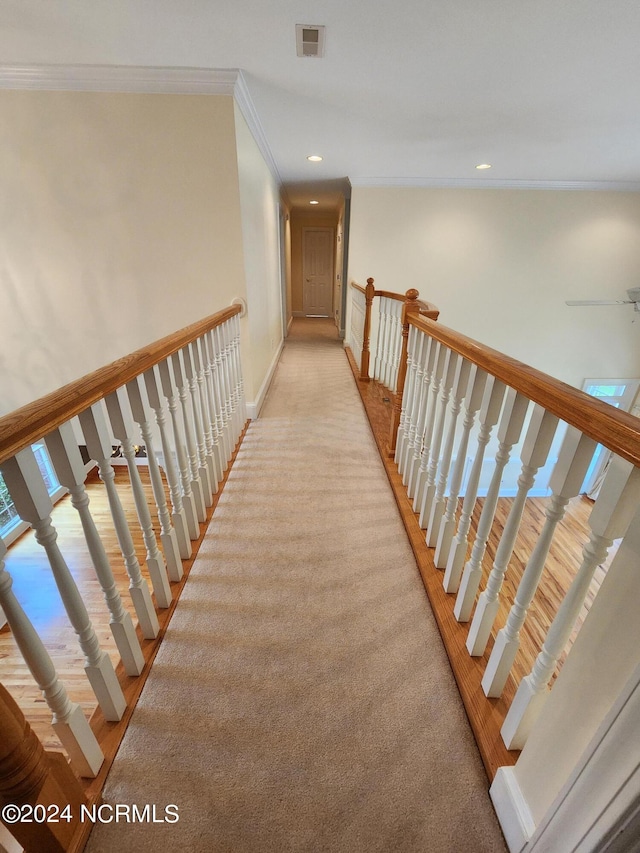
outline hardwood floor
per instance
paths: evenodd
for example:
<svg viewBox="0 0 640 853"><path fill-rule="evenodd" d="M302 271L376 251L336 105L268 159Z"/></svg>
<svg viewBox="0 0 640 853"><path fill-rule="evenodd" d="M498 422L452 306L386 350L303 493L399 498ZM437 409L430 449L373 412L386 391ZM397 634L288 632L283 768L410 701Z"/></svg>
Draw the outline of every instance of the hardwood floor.
<svg viewBox="0 0 640 853"><path fill-rule="evenodd" d="M420 570L488 775L491 780L499 766L515 763L519 752L505 748L500 735L500 729L520 679L529 673L543 643L549 626L581 563L583 546L588 540L588 518L593 502L582 495L570 501L563 521L558 525L540 584L528 612L526 621L520 635L520 648L503 694L499 699L486 699L480 684L496 633L505 623L526 563L544 523L547 498L531 498L526 501L525 511L514 551L502 589L500 609L488 648L482 657L470 658L465 645L469 623L458 623L453 614L456 595L445 593L442 584L443 572L433 565L433 550L428 547L394 462L388 455L388 439L394 395L374 381L362 382L358 380L358 371L351 352L346 351L384 464ZM483 576L480 589L485 587L502 530L512 502L511 498L501 498L483 562ZM586 600L571 637L555 669L553 680L557 676L617 549L615 542L606 561L596 572ZM484 500L479 498L473 512L470 539L472 545Z"/></svg>

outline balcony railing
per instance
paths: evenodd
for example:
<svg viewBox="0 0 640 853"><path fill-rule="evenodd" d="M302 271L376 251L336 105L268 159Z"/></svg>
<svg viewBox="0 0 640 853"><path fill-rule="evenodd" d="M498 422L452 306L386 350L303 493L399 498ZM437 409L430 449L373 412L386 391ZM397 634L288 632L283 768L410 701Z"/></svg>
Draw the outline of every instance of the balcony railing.
<svg viewBox="0 0 640 853"><path fill-rule="evenodd" d="M375 377L396 395L386 451L388 472L408 530L422 530L422 571L462 695L490 776L497 772L491 792L511 850L538 849L533 842L552 836L553 820L541 820L555 797L569 797L577 781L545 771L555 759L564 769L599 753L603 731L615 728L616 720L607 717L622 694L631 696L640 673L638 652L619 663L630 631L639 640L637 627L621 624L620 590L629 572L636 578L640 552L640 420L423 316L415 290L407 292L402 310L392 309L393 321L380 322L370 344L368 315L376 293L370 278L366 288L351 285L350 346L360 367L360 382ZM504 701L527 616L569 501L579 495L598 443L612 453L604 480L591 510L577 565L568 567L573 578L546 626L546 635L528 674L519 681L511 702ZM538 472L549 464L551 471L544 519L525 553L519 537L525 506ZM558 678L556 667L572 634L596 571L616 539L618 551ZM508 494L512 495L504 524L497 521L496 508L503 492L506 463L517 453L520 471ZM524 569L510 598L516 543ZM497 736L511 752L499 770L495 763ZM598 643L602 659L594 663L585 650ZM491 565L485 564L489 539L497 543ZM605 661L616 661L616 676L612 678ZM369 361L369 349L379 355L372 371ZM503 624L497 619L500 608L509 612ZM579 735L565 731L575 725L582 728ZM480 499L480 482L490 472Z"/></svg>
<svg viewBox="0 0 640 853"><path fill-rule="evenodd" d="M115 724L131 712L135 699L127 699L122 686L145 676L183 579L183 567L192 555L192 542L197 540L246 422L240 351L239 306L234 306L181 330L0 419L0 471L15 511L33 530L53 576L69 620L76 633L86 673L104 721ZM53 716L53 727L78 777L95 778L105 763L103 748L79 705L71 699L40 636L11 589L13 582L3 560L7 548L0 538L0 606L19 649ZM31 444L43 439L58 482L67 489L80 522L96 578L110 614L110 628L123 664L119 679L108 653L102 648L84 600L67 562L51 519L52 500ZM0 798L33 803L45 786L67 784L70 777L58 769L57 759L13 742L0 755ZM127 576L139 634L115 584L113 569L90 509L85 484L87 473L80 447L99 469ZM133 544L132 530L116 485L111 456L114 444L122 448L137 518L146 552L144 574ZM36 834L49 830L18 823L11 831L31 849L60 849L49 836ZM16 732L24 731L24 721L4 693L0 697L3 736L18 718ZM136 445L144 446L154 506L148 504L136 459ZM141 690L133 685L126 695L137 696ZM77 797L71 781L66 796ZM152 522L152 511L158 520L158 536ZM38 754L37 762L23 758Z"/></svg>

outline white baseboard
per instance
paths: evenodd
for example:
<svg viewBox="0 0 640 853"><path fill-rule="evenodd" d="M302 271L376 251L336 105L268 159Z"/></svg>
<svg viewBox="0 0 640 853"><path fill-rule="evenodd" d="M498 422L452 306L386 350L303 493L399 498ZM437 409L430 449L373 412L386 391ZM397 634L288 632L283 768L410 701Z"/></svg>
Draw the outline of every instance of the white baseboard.
<svg viewBox="0 0 640 853"><path fill-rule="evenodd" d="M522 853L536 829L530 810L521 790L513 767L499 767L490 789L490 795L510 853Z"/></svg>
<svg viewBox="0 0 640 853"><path fill-rule="evenodd" d="M255 400L246 403L246 409L247 417L253 420L258 418L274 374L285 342L281 341L275 353L266 375Z"/></svg>

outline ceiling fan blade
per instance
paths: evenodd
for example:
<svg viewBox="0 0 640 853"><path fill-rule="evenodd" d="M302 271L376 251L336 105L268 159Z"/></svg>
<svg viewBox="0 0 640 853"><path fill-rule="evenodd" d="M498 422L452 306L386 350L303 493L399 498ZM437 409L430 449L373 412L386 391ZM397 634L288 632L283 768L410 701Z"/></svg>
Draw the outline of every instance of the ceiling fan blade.
<svg viewBox="0 0 640 853"><path fill-rule="evenodd" d="M633 304L633 302L629 300L571 300L564 303L569 306L580 306L603 305L628 304Z"/></svg>

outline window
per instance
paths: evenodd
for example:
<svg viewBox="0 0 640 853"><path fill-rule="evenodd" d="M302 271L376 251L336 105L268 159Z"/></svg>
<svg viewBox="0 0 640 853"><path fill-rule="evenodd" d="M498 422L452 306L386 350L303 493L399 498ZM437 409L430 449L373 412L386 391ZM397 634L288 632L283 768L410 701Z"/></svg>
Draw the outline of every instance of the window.
<svg viewBox="0 0 640 853"><path fill-rule="evenodd" d="M0 475L0 535L8 545L26 526L20 519L1 474ZM49 494L54 499L59 498L64 492L56 478L53 468L44 443L39 443L31 446Z"/></svg>

